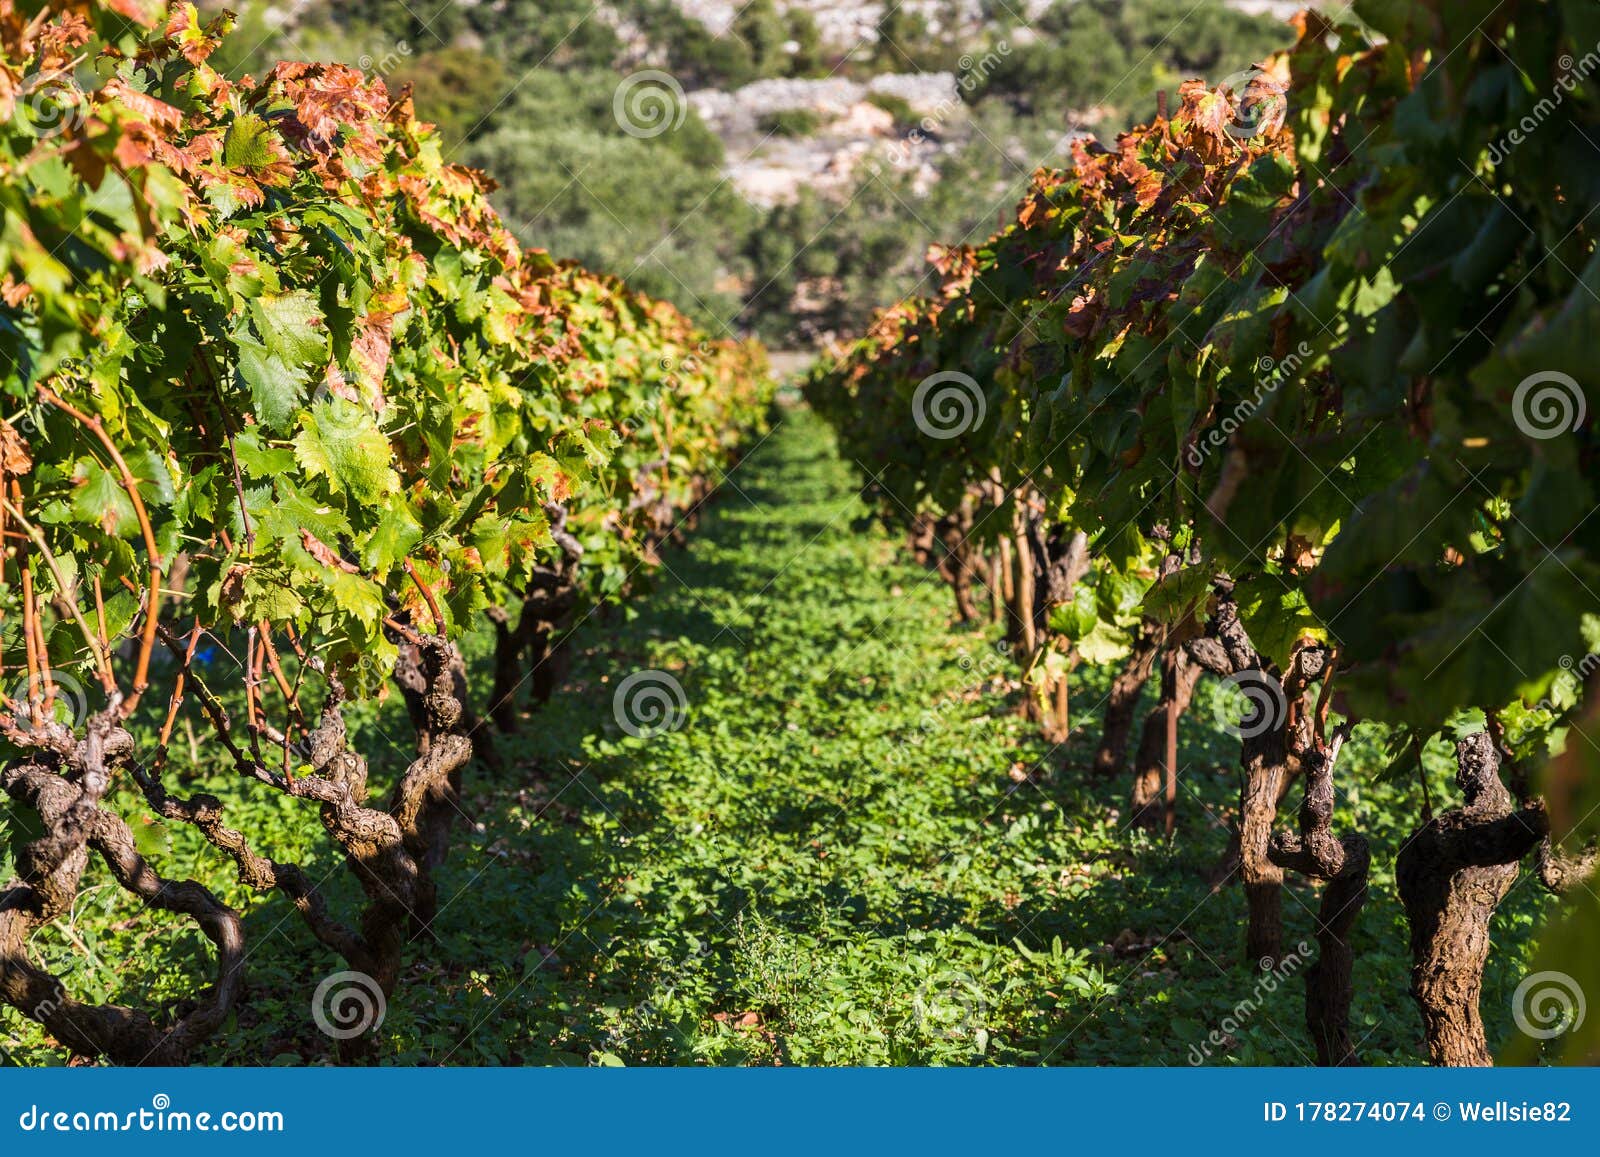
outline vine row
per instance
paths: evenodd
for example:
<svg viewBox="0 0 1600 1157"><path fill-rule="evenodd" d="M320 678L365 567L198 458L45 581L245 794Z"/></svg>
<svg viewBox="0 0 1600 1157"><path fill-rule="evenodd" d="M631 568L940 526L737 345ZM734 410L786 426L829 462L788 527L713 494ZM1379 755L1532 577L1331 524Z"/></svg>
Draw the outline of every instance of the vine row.
<svg viewBox="0 0 1600 1157"><path fill-rule="evenodd" d="M473 754L493 761L492 727L474 713L459 642L488 617L501 638L487 715L511 728L524 683L547 696L559 634L590 607L626 596L734 460L741 437L762 424L772 391L759 347L709 337L673 307L515 242L489 205L490 179L456 164L406 96L346 65L281 63L262 77L231 80L207 63L231 28L231 15L203 23L192 4L123 0L0 4L0 783L9 799L16 876L0 893L0 1001L39 1022L70 1052L128 1063L181 1063L228 1019L239 998L249 951L240 917L198 881L161 874L128 820L136 811L194 827L251 890L284 895L318 940L387 998L439 907L436 882ZM86 1000L32 959L29 938L69 913L95 860L155 918L196 926L211 943L215 971L188 996L148 1010ZM198 726L250 789L301 804L362 890L359 912L341 913L306 865L275 861L212 794L185 794L167 766L177 726ZM416 732L410 765L380 792L346 709L396 687ZM372 1049L370 1034L343 1041L352 1055Z"/></svg>
<svg viewBox="0 0 1600 1157"><path fill-rule="evenodd" d="M945 572L964 617L982 614L977 588L990 589L1028 671L1028 710L1061 739L1069 732L1067 681L1075 663L1117 664L1091 775L1124 769L1145 683L1160 685L1135 751L1133 822L1174 828L1178 724L1201 677L1222 679L1238 698L1241 788L1233 847L1216 878L1243 882L1246 961L1280 958L1284 873L1321 882L1320 961L1307 975L1307 1028L1322 1064L1355 1064L1361 1051L1348 1019L1357 966L1350 946L1374 851L1340 803L1339 753L1352 727L1373 727L1387 745L1391 776L1420 777L1423 808L1396 865L1415 961L1412 986L1433 1060L1446 1064L1490 1063L1477 1003L1493 911L1529 857L1551 890L1568 890L1592 870L1596 835L1600 541L1594 497L1596 383L1585 341L1600 308L1600 260L1592 216L1600 198L1600 104L1593 82L1600 30L1594 6L1561 0L1357 2L1361 26L1302 13L1295 47L1224 88L1186 82L1176 109L1120 137L1114 149L1079 141L1070 170L1041 170L1011 221L980 246L934 249L938 291L894 307L814 373L807 392L862 469L865 495ZM1546 936L1559 967L1600 984L1577 947L1597 915L1577 888L1579 924ZM1453 748L1459 804L1426 779L1434 750ZM1594 1025L1546 1046L1571 1060L1595 1054ZM1298 819L1280 814L1296 782L1302 787Z"/></svg>

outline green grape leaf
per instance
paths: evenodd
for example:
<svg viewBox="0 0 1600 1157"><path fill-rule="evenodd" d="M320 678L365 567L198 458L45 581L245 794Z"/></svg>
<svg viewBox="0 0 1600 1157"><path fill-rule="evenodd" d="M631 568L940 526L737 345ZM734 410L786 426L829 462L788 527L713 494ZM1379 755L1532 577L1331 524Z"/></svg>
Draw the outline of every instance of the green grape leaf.
<svg viewBox="0 0 1600 1157"><path fill-rule="evenodd" d="M293 440L297 460L310 476L326 478L336 493L343 494L364 505L375 505L384 496L398 491L401 480L391 465L392 453L389 443L370 414L363 408L339 397L316 402L301 418L302 430Z"/></svg>
<svg viewBox="0 0 1600 1157"><path fill-rule="evenodd" d="M249 389L256 416L268 430L281 431L287 427L306 395L310 377L303 369L290 364L258 342L235 336L238 374Z"/></svg>
<svg viewBox="0 0 1600 1157"><path fill-rule="evenodd" d="M251 300L249 307L252 320L267 349L287 365L305 367L325 360L328 352L328 338L317 302L311 294L301 290L278 295L265 294Z"/></svg>
<svg viewBox="0 0 1600 1157"><path fill-rule="evenodd" d="M225 164L234 168L257 169L264 168L272 164L276 158L272 147L273 135L271 126L261 117L251 112L237 116L229 127L224 144L223 159Z"/></svg>

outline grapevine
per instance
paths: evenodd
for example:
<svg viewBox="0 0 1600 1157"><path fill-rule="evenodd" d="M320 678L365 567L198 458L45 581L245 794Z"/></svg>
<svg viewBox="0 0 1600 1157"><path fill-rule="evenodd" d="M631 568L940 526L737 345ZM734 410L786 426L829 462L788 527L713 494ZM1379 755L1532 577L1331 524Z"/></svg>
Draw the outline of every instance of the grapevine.
<svg viewBox="0 0 1600 1157"><path fill-rule="evenodd" d="M1419 775L1424 746L1453 737L1462 805L1422 814L1397 868L1413 934L1413 989L1434 1060L1455 1065L1489 1062L1477 1000L1494 907L1531 854L1547 887L1566 890L1593 867L1595 681L1570 669L1595 647L1592 591L1600 588L1591 478L1596 391L1581 351L1597 302L1592 148L1600 107L1573 63L1600 44L1600 25L1587 5L1529 0L1498 5L1357 3L1365 28L1302 14L1297 45L1232 88L1185 83L1177 108L1103 147L1079 142L1071 171L1041 170L1012 221L979 247L935 250L940 291L885 311L864 338L815 372L807 391L865 473L864 491L886 518L943 542L961 613L971 615L970 576L992 575L1045 717L1075 661L1122 662L1095 767L1108 775L1124 766L1139 689L1159 669L1161 694L1143 729L1131 801L1135 820L1172 826L1177 722L1205 672L1240 691L1240 812L1233 856L1217 873L1245 886L1248 959L1280 957L1283 871L1323 880L1319 964L1307 974L1308 1029L1323 1064L1360 1059L1348 1022L1355 962L1349 945L1373 851L1360 831L1335 832L1339 749L1353 725L1380 728L1398 775ZM953 375L969 388L965 421L930 422L925 383ZM1281 827L1277 816L1294 780L1303 784L1298 826Z"/></svg>
<svg viewBox="0 0 1600 1157"><path fill-rule="evenodd" d="M730 463L742 432L760 424L770 392L758 348L706 336L673 308L515 242L488 204L489 178L448 162L433 130L379 80L344 65L281 63L261 78L227 79L207 63L232 24L228 15L203 24L192 3L87 0L5 5L0 21L0 557L0 785L41 834L22 845L0 912L0 997L73 1051L126 1063L178 1063L225 1022L240 993L248 950L240 917L197 881L164 875L142 853L124 812L136 799L165 821L193 825L251 889L283 894L319 941L387 997L438 908L435 882L473 750L490 751L474 712L458 643L487 610L517 604L553 573L573 605L617 598ZM28 937L70 910L94 858L151 912L193 922L214 945L214 974L177 1013L86 1002L30 959ZM341 915L303 865L274 861L206 794L184 796L164 771L177 722L199 721L247 785L301 803L339 850L364 895L358 916ZM414 758L381 799L343 710L395 683L417 732ZM520 677L498 688L490 709L503 715Z"/></svg>

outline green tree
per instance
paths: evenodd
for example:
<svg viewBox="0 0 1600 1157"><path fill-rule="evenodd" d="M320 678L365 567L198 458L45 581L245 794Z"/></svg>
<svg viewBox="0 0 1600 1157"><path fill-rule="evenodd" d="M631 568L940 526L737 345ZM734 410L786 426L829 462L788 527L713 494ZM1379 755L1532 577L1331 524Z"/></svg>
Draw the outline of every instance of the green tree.
<svg viewBox="0 0 1600 1157"><path fill-rule="evenodd" d="M414 104L419 116L436 124L446 147L453 148L462 143L493 115L507 86L504 68L497 59L472 48L456 46L424 54L408 62L390 78L392 89L398 82L412 84Z"/></svg>
<svg viewBox="0 0 1600 1157"><path fill-rule="evenodd" d="M789 74L798 77L807 77L823 73L826 67L820 31L814 16L809 10L802 8L793 8L786 15L788 38L796 45L789 60Z"/></svg>
<svg viewBox="0 0 1600 1157"><path fill-rule="evenodd" d="M493 4L479 4L466 9L470 28L519 70L578 68L589 69L610 67L617 59L622 47L613 24L595 17L593 5L586 0L502 0Z"/></svg>
<svg viewBox="0 0 1600 1157"><path fill-rule="evenodd" d="M756 223L756 214L720 175L724 154L719 140L690 111L676 128L646 139L625 134L616 122L613 102L617 81L614 72L534 72L525 79L492 130L470 144L465 155L474 166L514 176L496 194L495 203L522 241L626 279L632 288L680 302L703 319L730 322L738 311L744 240Z"/></svg>
<svg viewBox="0 0 1600 1157"><path fill-rule="evenodd" d="M749 50L753 69L758 77L774 77L788 70L788 56L783 48L790 34L774 0L753 0L738 13L730 27L729 34L744 44Z"/></svg>
<svg viewBox="0 0 1600 1157"><path fill-rule="evenodd" d="M902 3L888 6L877 24L877 43L874 57L885 69L901 71L916 67L917 62L926 52L930 38L927 20L921 13L907 8Z"/></svg>
<svg viewBox="0 0 1600 1157"><path fill-rule="evenodd" d="M1057 119L1064 112L1108 107L1112 115L1102 129L1111 133L1154 114L1156 90L1173 91L1182 80L1197 76L1215 83L1288 45L1292 37L1288 26L1275 18L1238 12L1219 0L1204 0L1198 5L1175 0L1080 0L1051 7L1035 25L1039 38L1004 55L991 54L967 76L975 98L998 97L1027 114ZM1174 27L1181 27L1182 35L1170 35Z"/></svg>

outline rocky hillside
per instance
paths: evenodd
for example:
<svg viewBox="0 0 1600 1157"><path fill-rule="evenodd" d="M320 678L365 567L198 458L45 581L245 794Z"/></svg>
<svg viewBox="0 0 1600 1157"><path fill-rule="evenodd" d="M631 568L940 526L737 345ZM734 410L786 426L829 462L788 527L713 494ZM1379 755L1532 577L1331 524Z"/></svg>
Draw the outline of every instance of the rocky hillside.
<svg viewBox="0 0 1600 1157"><path fill-rule="evenodd" d="M834 65L826 76L763 79L737 88L701 87L686 94L691 108L722 140L727 156L724 174L749 202L764 209L793 200L803 188L834 195L857 184L862 163L870 157L910 177L919 190L937 179L940 160L973 136L967 103L990 66L999 66L1012 51L1036 44L1051 33L1037 25L1060 0L1016 0L998 5L977 0L909 0L893 7L931 40L954 46L961 74L946 68L890 70L862 79L850 79L851 63L876 57L911 65L906 52L876 52L887 4L827 0L777 0L780 13L808 12ZM1094 104L1060 111L1053 155L1064 156L1073 137L1112 127L1112 108ZM735 17L748 6L731 0L676 0L676 7L718 37L733 35ZM1284 21L1316 0L1227 0L1227 7L1246 14ZM635 27L641 59L649 55L648 33Z"/></svg>
<svg viewBox="0 0 1600 1157"><path fill-rule="evenodd" d="M936 179L935 161L946 145L936 134L908 126L890 110L903 105L919 123L949 123L960 114L957 81L953 72L879 75L864 83L841 78L762 80L730 92L706 88L688 94L689 105L722 139L729 159L725 171L741 193L755 205L766 207L792 200L803 187L822 192L839 192L853 185L860 162L872 154L914 175L921 184ZM799 123L807 130L796 135L780 127L787 123ZM800 121L784 121L785 114L800 114Z"/></svg>

